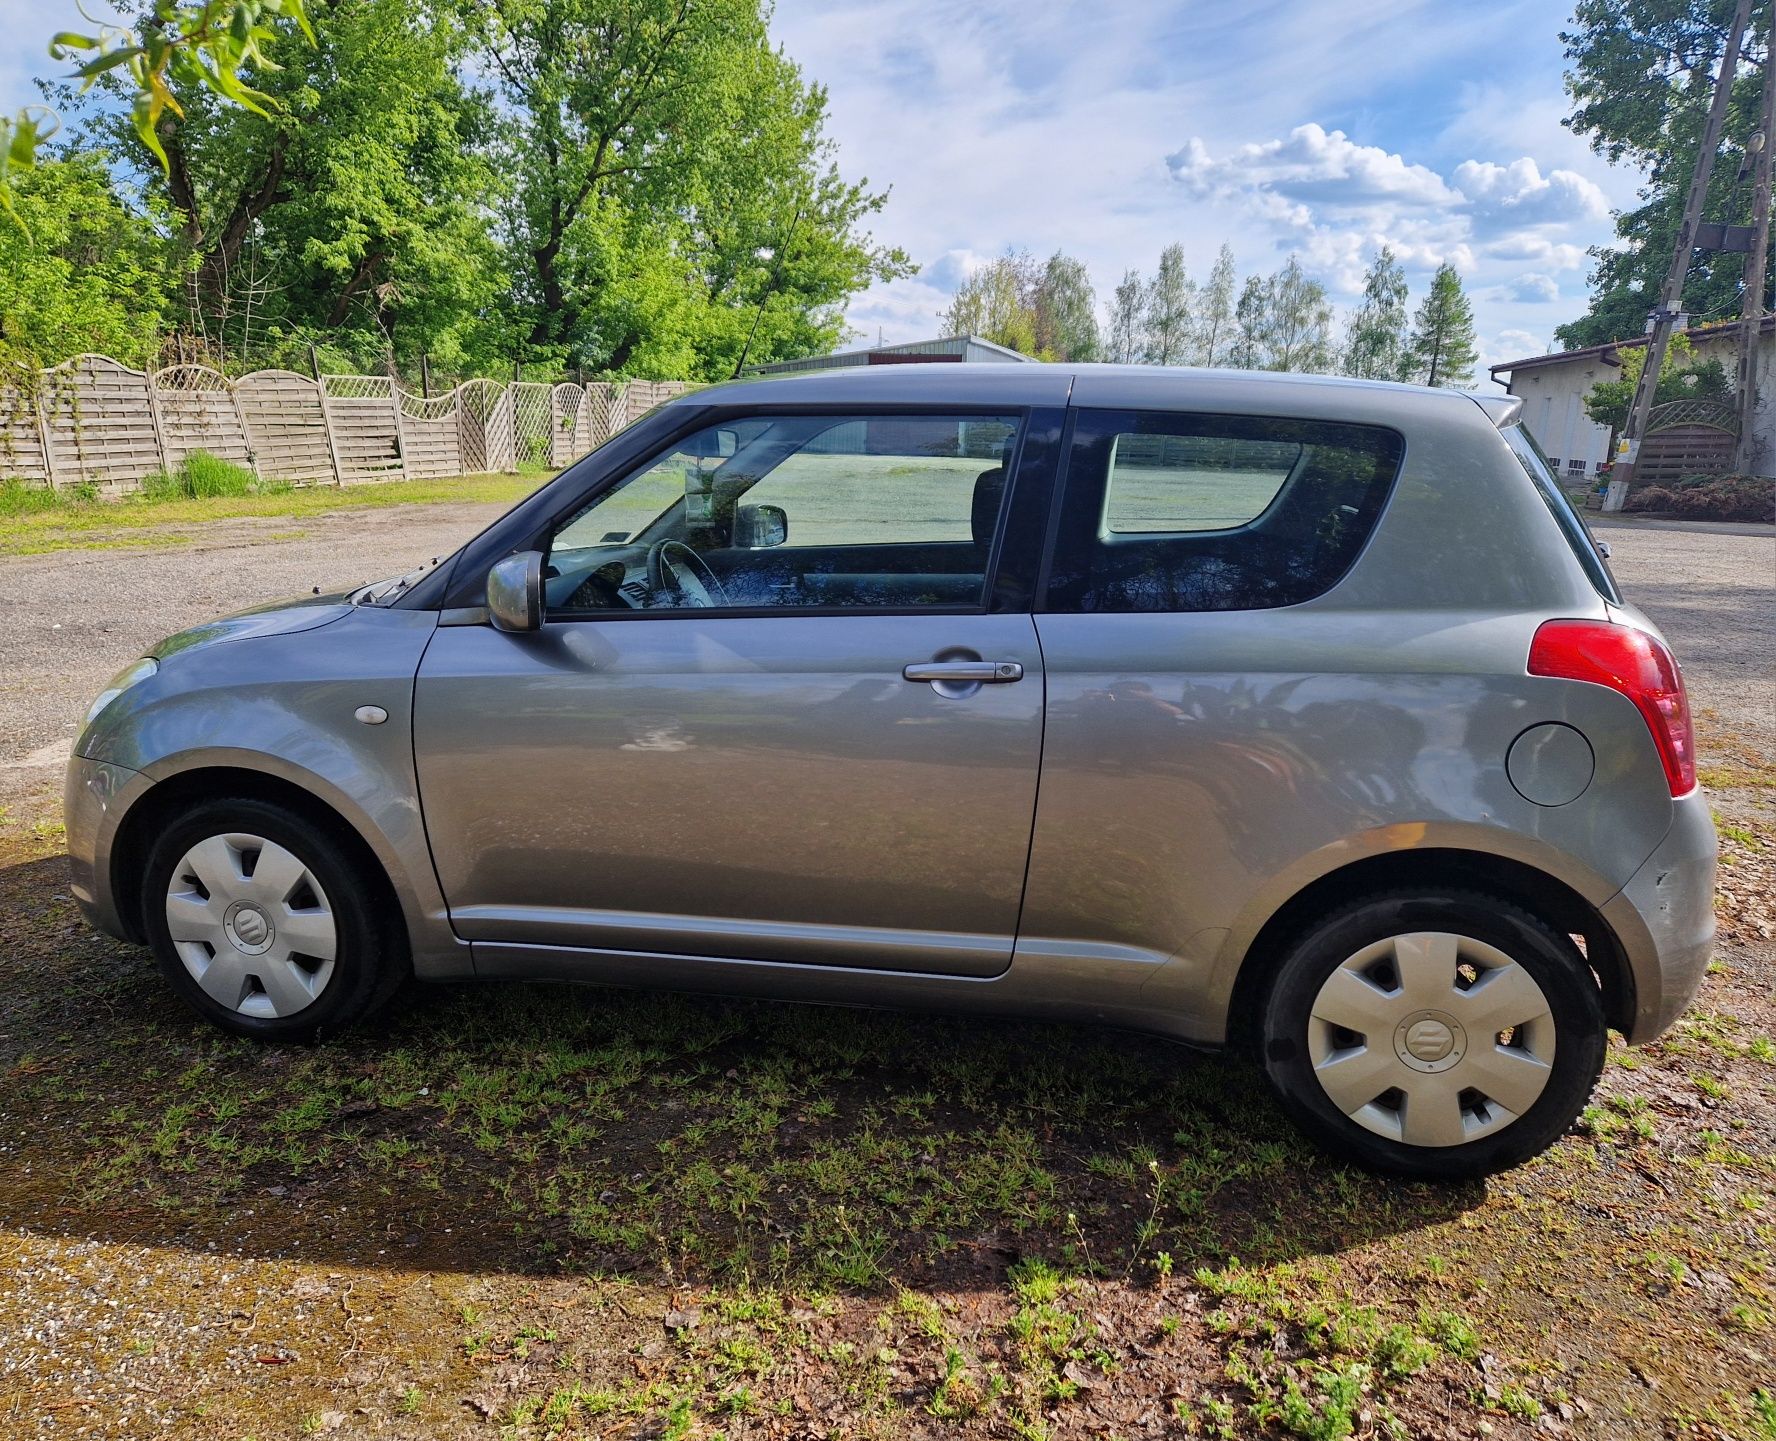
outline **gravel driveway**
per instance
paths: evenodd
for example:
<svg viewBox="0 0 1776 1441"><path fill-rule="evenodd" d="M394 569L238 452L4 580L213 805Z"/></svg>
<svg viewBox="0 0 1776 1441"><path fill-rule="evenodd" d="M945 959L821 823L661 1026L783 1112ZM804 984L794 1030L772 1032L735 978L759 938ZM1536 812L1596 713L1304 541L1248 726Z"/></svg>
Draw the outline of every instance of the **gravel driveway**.
<svg viewBox="0 0 1776 1441"><path fill-rule="evenodd" d="M1612 549L1611 565L1626 598L1643 609L1664 631L1683 664L1694 708L1725 719L1725 727L1766 759L1776 757L1776 538L1615 524L1599 532Z"/></svg>
<svg viewBox="0 0 1776 1441"><path fill-rule="evenodd" d="M235 610L320 588L328 591L387 575L453 549L500 514L498 505L411 506L303 519L298 535L276 520L220 522L211 541L181 548L77 551L0 559L0 801L59 772L85 705L110 675L163 635ZM1697 706L1731 718L1745 741L1766 756L1776 755L1776 682L1771 679L1772 637L1776 637L1776 541L1763 537L1619 526L1608 529L1614 568L1626 593L1663 627L1685 662Z"/></svg>
<svg viewBox="0 0 1776 1441"><path fill-rule="evenodd" d="M454 549L500 515L502 505L405 506L288 520L232 520L215 523L212 538L200 544L162 549L78 550L0 559L0 798L61 766L87 703L110 676L160 637L223 614L319 588L328 592L394 574Z"/></svg>

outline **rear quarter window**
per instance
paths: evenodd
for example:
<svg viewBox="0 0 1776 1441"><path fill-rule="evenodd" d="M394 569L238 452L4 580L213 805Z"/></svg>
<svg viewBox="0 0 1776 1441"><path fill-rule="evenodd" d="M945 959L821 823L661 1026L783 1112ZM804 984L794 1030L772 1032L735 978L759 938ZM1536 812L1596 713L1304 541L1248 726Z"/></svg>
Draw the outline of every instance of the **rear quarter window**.
<svg viewBox="0 0 1776 1441"><path fill-rule="evenodd" d="M1370 534L1397 476L1405 447L1398 433L1379 427L1277 418L1082 410L1076 417L1044 608L1050 611L1203 611L1257 609L1296 604L1322 594L1346 574Z"/></svg>
<svg viewBox="0 0 1776 1441"><path fill-rule="evenodd" d="M1618 604L1622 603L1621 595L1589 529L1558 483L1551 465L1530 433L1520 424L1511 424L1500 433L1532 481L1554 520L1594 587L1606 599Z"/></svg>

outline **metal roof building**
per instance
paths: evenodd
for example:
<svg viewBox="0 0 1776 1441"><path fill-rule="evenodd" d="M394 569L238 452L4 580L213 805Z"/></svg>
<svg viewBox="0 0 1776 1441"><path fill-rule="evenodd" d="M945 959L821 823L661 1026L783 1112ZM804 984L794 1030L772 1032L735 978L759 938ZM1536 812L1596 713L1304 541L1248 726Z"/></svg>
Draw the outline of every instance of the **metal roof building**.
<svg viewBox="0 0 1776 1441"><path fill-rule="evenodd" d="M961 335L932 340L854 350L807 358L769 363L750 368L750 373L765 375L847 368L870 365L943 362L994 363L1036 363L1032 357L973 335Z"/></svg>

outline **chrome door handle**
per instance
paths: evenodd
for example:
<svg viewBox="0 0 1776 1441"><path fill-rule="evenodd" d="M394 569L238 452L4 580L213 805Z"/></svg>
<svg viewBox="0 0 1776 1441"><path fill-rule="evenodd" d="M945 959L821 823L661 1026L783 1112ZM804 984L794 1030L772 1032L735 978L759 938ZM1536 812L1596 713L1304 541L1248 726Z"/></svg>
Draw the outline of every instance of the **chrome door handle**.
<svg viewBox="0 0 1776 1441"><path fill-rule="evenodd" d="M1020 662L969 661L958 660L907 664L903 669L902 675L907 681L922 682L944 682L966 684L1004 683L1014 682L1023 678L1024 668Z"/></svg>

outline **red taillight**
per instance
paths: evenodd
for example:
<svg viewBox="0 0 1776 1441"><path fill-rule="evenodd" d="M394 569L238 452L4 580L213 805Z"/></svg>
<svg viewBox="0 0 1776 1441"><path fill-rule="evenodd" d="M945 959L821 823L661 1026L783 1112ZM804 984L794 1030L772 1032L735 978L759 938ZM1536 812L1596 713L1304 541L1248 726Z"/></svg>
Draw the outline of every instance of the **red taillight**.
<svg viewBox="0 0 1776 1441"><path fill-rule="evenodd" d="M1647 724L1659 752L1673 797L1685 795L1696 786L1694 736L1687 698L1678 665L1666 647L1648 633L1628 626L1586 620L1555 620L1542 623L1533 639L1527 668L1532 675L1572 679L1608 686L1635 702Z"/></svg>

